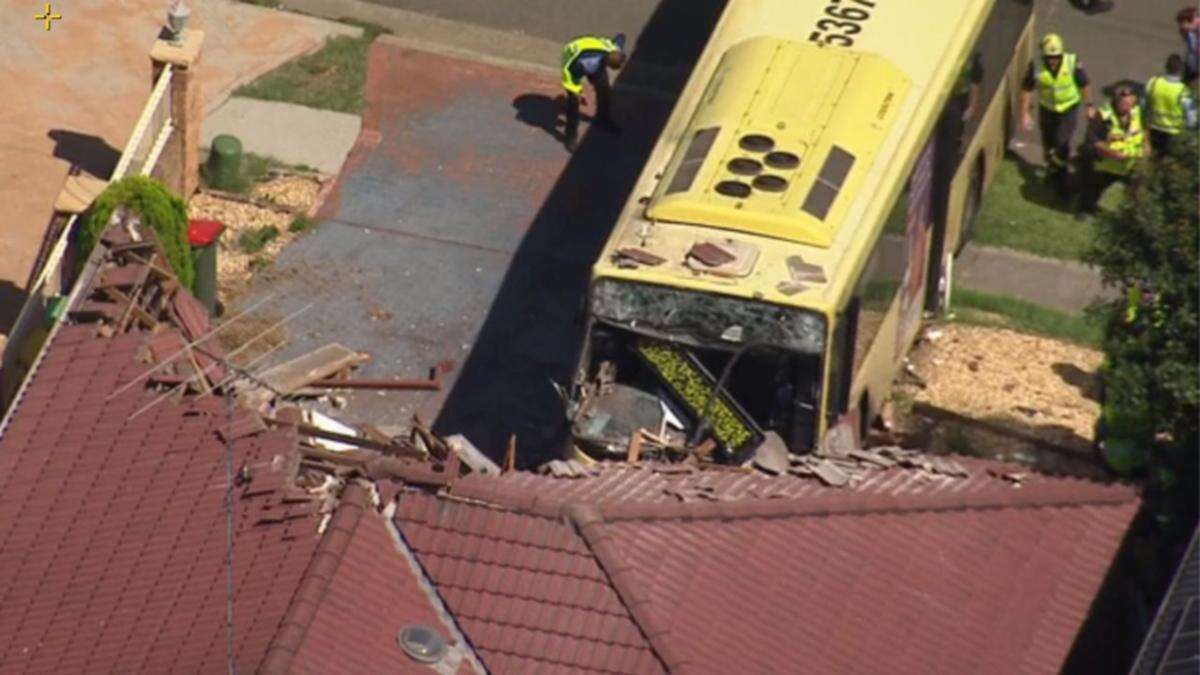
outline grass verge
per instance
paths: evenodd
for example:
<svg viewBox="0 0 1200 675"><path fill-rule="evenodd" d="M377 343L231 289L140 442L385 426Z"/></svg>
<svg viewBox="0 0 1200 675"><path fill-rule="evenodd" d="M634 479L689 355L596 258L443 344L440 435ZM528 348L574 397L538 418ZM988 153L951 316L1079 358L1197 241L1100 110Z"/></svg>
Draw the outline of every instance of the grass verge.
<svg viewBox="0 0 1200 675"><path fill-rule="evenodd" d="M952 309L958 321L972 324L1008 328L1062 340L1097 349L1101 348L1103 329L1099 323L1084 315L1074 315L1043 307L1013 298L956 288L952 297Z"/></svg>
<svg viewBox="0 0 1200 675"><path fill-rule="evenodd" d="M389 31L380 26L348 20L341 22L361 27L364 31L360 37L339 36L328 39L323 47L314 53L296 58L267 73L250 83L238 88L233 95L263 100L293 103L315 108L355 114L361 113L364 103L363 89L366 76L366 60L370 43L379 35Z"/></svg>
<svg viewBox="0 0 1200 675"><path fill-rule="evenodd" d="M1004 247L1024 251L1046 257L1077 260L1096 237L1091 217L1081 221L1075 220L1072 210L1074 205L1064 205L1036 173L1034 167L1023 166L1014 158L1006 158L997 169L992 183L982 201L972 240L977 245ZM1118 199L1119 187L1108 191L1100 206L1112 204Z"/></svg>

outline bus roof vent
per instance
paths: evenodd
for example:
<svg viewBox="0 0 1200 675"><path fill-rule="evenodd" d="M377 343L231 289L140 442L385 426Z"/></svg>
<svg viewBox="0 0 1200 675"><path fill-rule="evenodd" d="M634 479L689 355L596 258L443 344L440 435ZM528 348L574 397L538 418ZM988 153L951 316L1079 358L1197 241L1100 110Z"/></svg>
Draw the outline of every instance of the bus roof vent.
<svg viewBox="0 0 1200 675"><path fill-rule="evenodd" d="M850 205L860 178L870 167L910 88L910 79L889 62L876 55L757 36L728 49L699 101L684 137L646 210L652 219L736 230L820 246L829 246Z"/></svg>

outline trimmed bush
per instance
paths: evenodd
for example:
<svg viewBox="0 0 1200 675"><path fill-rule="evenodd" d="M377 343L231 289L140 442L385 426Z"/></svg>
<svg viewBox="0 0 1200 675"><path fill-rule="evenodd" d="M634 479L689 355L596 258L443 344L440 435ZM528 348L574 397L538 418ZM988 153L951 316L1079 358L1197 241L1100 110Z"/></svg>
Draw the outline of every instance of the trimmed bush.
<svg viewBox="0 0 1200 675"><path fill-rule="evenodd" d="M1102 424L1106 437L1137 450L1137 463L1147 466L1152 486L1167 496L1167 506L1161 510L1190 523L1196 516L1198 459L1197 446L1200 441L1200 300L1200 218L1196 200L1199 188L1197 136L1183 133L1166 155L1150 160L1127 191L1118 209L1097 219L1098 237L1085 259L1101 269L1105 282L1121 291L1119 298L1093 308L1105 321L1104 351L1107 359L1102 372L1105 390Z"/></svg>
<svg viewBox="0 0 1200 675"><path fill-rule="evenodd" d="M193 259L187 237L188 220L185 203L156 180L142 176L129 176L108 186L97 198L88 211L80 230L80 259L85 261L99 239L117 205L124 206L140 216L142 224L150 226L158 236L173 271L185 287L191 289L194 281L194 270Z"/></svg>

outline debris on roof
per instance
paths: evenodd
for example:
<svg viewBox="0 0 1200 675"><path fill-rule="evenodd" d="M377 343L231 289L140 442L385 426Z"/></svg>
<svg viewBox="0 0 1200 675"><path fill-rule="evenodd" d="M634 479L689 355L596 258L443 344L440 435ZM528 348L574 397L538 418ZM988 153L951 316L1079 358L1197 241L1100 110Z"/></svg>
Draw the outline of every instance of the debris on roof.
<svg viewBox="0 0 1200 675"><path fill-rule="evenodd" d="M1133 487L1044 475L977 458L934 456L896 446L864 448L836 435L816 454L791 456L771 434L743 466L716 463L712 440L673 454L678 432L658 400L646 425L633 428L624 462L551 461L535 472L515 471L515 437L500 467L464 436L440 437L417 417L404 427L357 426L307 408L298 393L316 383L343 378L361 356L339 344L263 373L208 345L216 327L168 271L156 272L152 249L128 247L117 232L92 256L80 303L115 297L102 284L114 284L131 302L108 312L71 312L48 344L0 437L0 603L0 662L13 671L256 669L265 673L352 671L517 673L571 669L600 672L786 672L800 662L815 672L921 672L1048 672L1060 669L1141 500ZM594 382L594 397L622 392L610 372Z"/></svg>

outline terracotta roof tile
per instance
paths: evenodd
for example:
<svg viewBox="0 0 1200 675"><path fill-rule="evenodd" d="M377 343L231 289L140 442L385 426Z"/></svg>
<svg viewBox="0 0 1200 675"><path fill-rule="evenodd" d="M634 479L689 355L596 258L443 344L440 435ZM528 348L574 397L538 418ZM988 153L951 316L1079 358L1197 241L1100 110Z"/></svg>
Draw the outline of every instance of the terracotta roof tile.
<svg viewBox="0 0 1200 675"><path fill-rule="evenodd" d="M190 417L185 406L165 402L143 417L127 419L150 398L135 387L109 400L108 393L146 368L133 359L147 337L134 332L109 339L95 337L91 325L62 325L0 435L0 529L6 542L0 553L0 599L6 608L0 621L0 658L6 672L95 670L225 669L225 571L224 448L213 433L220 419ZM287 536L281 525L238 526L235 547L237 661L247 668L258 663L303 568L278 564L286 554L305 559L317 545L316 519L306 516L309 525ZM293 447L293 439L284 432L268 432L240 439L234 449L237 463L262 461ZM245 518L248 501L237 499L237 519ZM278 512L278 492L261 503ZM253 482L269 484L270 472L265 469Z"/></svg>
<svg viewBox="0 0 1200 675"><path fill-rule="evenodd" d="M497 477L468 475L455 482L452 498L402 491L394 520L493 672L524 672L558 666L610 672L648 672L667 664L694 672L783 672L800 661L820 672L908 672L971 672L1052 671L1060 667L1140 500L1131 487L1033 475L1018 489L988 473L1009 466L965 459L972 473L965 479L921 475L909 470L880 470L852 490L836 489L796 476L773 478L746 472L658 473L654 467L605 467L594 477L568 480L518 472ZM709 486L718 500L683 502L671 493Z"/></svg>
<svg viewBox="0 0 1200 675"><path fill-rule="evenodd" d="M623 672L613 658L621 647L634 654L630 658L654 672L663 670L576 531L560 520L537 517L466 503L439 499L422 492L406 491L398 499L394 521L489 669L496 673L553 672L570 668L592 671ZM477 556L461 557L451 554L465 551L453 533L480 540Z"/></svg>

